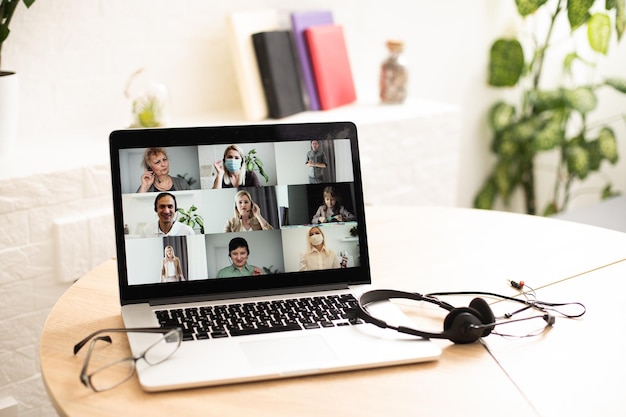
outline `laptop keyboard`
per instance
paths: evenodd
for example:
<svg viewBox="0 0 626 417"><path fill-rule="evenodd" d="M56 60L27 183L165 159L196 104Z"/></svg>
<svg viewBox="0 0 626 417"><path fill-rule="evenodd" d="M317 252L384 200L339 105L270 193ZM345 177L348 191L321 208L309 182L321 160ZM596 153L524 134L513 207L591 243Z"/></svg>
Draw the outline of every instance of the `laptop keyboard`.
<svg viewBox="0 0 626 417"><path fill-rule="evenodd" d="M183 341L209 339L308 329L328 328L361 324L363 320L357 319L353 312L357 305L357 300L351 294L346 294L267 301L174 309L154 311L161 326L178 326L183 328Z"/></svg>

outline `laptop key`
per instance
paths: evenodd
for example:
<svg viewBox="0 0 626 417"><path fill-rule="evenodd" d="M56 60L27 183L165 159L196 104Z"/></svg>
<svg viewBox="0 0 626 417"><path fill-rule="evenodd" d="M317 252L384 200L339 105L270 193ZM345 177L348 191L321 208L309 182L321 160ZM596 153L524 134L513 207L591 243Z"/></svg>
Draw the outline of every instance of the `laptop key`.
<svg viewBox="0 0 626 417"><path fill-rule="evenodd" d="M272 326L257 328L233 329L229 330L231 336L239 336L260 334L269 333L298 330L302 330L302 327L296 324L286 324L288 325L276 326Z"/></svg>

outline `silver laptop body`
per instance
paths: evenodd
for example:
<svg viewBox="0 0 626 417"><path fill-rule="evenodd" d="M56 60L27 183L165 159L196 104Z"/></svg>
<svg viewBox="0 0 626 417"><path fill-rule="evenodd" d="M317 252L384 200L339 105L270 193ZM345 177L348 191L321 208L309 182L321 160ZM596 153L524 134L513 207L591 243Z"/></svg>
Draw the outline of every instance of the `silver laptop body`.
<svg viewBox="0 0 626 417"><path fill-rule="evenodd" d="M349 122L317 123L121 130L110 133L111 169L121 310L125 327L157 327L178 319L185 328L185 340L171 358L153 367L140 360L136 365L141 385L148 392L377 367L434 360L442 353L431 341L407 337L360 322L350 314L350 301L369 288L371 281L356 126ZM295 330L292 303L312 297L312 301L301 301L317 312L330 297L345 307L337 317L326 316L310 324L306 316ZM188 227L177 226L165 231L160 228L157 199L161 194L158 178L175 189L164 191L175 197L176 223L187 220ZM263 314L263 323L224 322L226 310L257 309L287 305ZM234 149L240 156L242 167L238 173L248 181L242 186L221 181L219 171L233 169ZM257 219L256 213L237 211L238 201L249 199L261 218L250 231L241 230L242 215ZM408 324L406 316L388 304L373 307L389 322ZM133 353L139 355L158 335L128 334ZM151 191L141 192L142 176L154 176ZM323 236L323 245L309 238L320 231ZM273 325L290 327L286 332L267 329ZM333 195L335 205L329 209L326 199L327 195ZM219 316L220 325L208 318Z"/></svg>

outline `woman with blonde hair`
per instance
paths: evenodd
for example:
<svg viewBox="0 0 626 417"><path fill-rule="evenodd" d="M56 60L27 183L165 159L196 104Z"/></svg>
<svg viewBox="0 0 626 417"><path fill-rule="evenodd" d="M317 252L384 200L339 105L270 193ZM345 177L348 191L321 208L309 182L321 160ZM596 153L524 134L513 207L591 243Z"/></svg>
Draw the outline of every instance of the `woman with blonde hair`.
<svg viewBox="0 0 626 417"><path fill-rule="evenodd" d="M215 162L214 164L217 174L213 185L213 189L226 188L235 188L243 186L256 187L260 186L260 182L254 171L248 171L245 162L245 155L243 149L237 145L234 144L229 146L225 149L223 159Z"/></svg>
<svg viewBox="0 0 626 417"><path fill-rule="evenodd" d="M260 207L253 201L250 193L245 190L239 190L235 196L234 216L228 220L224 228L224 232L239 232L248 231L269 230L273 230L273 226L266 221L262 216L260 212Z"/></svg>
<svg viewBox="0 0 626 417"><path fill-rule="evenodd" d="M339 263L335 251L327 247L324 234L321 228L316 226L310 228L306 236L307 240L307 250L300 255L300 264L299 271L303 271L329 269L336 269L342 267Z"/></svg>
<svg viewBox="0 0 626 417"><path fill-rule="evenodd" d="M138 193L164 191L189 190L190 188L186 180L178 177L173 177L169 175L169 160L165 148L145 148L142 164L144 171L141 177L141 184L137 191Z"/></svg>
<svg viewBox="0 0 626 417"><path fill-rule="evenodd" d="M173 247L168 245L164 250L164 257L162 262L161 275L161 283L169 282L173 282L186 281L186 280L183 274L180 259L174 255L174 251Z"/></svg>

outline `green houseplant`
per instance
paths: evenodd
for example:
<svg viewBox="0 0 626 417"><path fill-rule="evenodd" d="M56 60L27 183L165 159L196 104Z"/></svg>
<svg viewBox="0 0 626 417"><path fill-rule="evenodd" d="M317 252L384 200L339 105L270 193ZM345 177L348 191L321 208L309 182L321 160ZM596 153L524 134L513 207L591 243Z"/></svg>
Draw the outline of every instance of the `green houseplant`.
<svg viewBox="0 0 626 417"><path fill-rule="evenodd" d="M187 210L178 207L177 211L181 214L178 221L185 224L189 226L195 230L196 226L199 228L201 234L204 234L204 221L203 217L198 214L197 211L197 206L193 205Z"/></svg>
<svg viewBox="0 0 626 417"><path fill-rule="evenodd" d="M609 124L590 124L587 117L597 106L599 89L609 87L621 93L626 93L626 80L622 78L604 78L600 81L574 82L574 68L584 67L594 72L596 64L583 55L582 46L592 51L592 58L607 54L613 30L620 41L626 27L625 0L516 0L517 11L524 18L540 12L548 14L547 27L536 28L524 50L521 39L498 39L491 45L488 84L494 87L517 88L521 93L518 105L500 101L494 104L489 113L489 124L493 134L491 149L497 159L485 182L474 198L474 207L491 210L498 198L508 207L511 195L520 189L523 193L526 213L537 214L536 187L536 157L547 152L556 152L558 161L551 195L542 212L546 216L565 210L570 200L573 184L584 180L593 172L600 171L603 160L614 165L618 159L616 136ZM555 39L555 26L560 19L567 19L571 36L586 28L587 45L576 42L563 54L563 74L557 87L545 88L541 83L546 67L546 55L564 50L562 39ZM615 195L609 181L601 192L604 197ZM600 7L600 11L592 12Z"/></svg>
<svg viewBox="0 0 626 417"><path fill-rule="evenodd" d="M263 163L261 159L257 155L257 151L253 148L245 155L244 159L247 171L252 171L256 168L259 172L259 173L265 180L267 182L269 181L269 177L265 171Z"/></svg>
<svg viewBox="0 0 626 417"><path fill-rule="evenodd" d="M36 0L0 0L0 71L2 68L2 48L4 43L7 39L10 33L10 29L9 29L11 21L18 4L22 1L28 9ZM5 74L0 73L0 77Z"/></svg>

